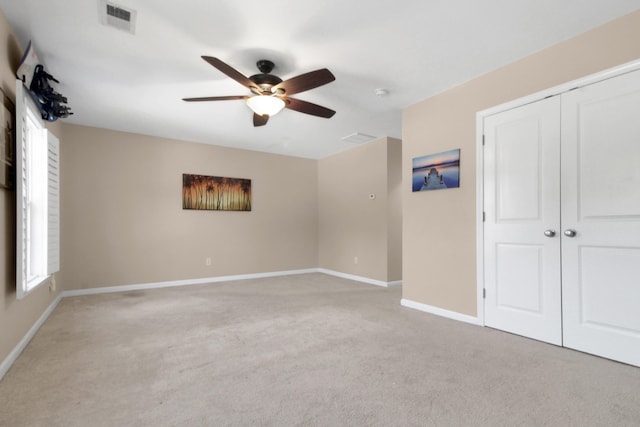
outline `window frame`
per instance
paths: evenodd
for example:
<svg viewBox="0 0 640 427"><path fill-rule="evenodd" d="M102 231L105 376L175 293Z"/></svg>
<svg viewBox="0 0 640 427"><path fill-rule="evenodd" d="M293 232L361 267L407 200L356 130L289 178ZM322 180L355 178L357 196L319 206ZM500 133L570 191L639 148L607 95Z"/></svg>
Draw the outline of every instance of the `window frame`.
<svg viewBox="0 0 640 427"><path fill-rule="evenodd" d="M59 186L60 182L59 165L59 142L56 136L47 130L42 120L39 109L21 80L16 80L16 87L16 232L16 285L17 299L21 299L48 281L55 272L59 271Z"/></svg>

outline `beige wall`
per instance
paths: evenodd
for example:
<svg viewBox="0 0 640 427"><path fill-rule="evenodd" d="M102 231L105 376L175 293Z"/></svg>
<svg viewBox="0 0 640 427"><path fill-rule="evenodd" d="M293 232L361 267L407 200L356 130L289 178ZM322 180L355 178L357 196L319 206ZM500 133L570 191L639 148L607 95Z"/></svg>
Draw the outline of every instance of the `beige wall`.
<svg viewBox="0 0 640 427"><path fill-rule="evenodd" d="M476 157L475 152L476 112L539 91L640 58L640 12L635 12L591 31L516 62L412 106L403 111L403 174L405 181L403 192L403 298L472 316L476 315L476 203ZM442 191L412 193L410 188L411 158L461 147L461 188Z"/></svg>
<svg viewBox="0 0 640 427"><path fill-rule="evenodd" d="M401 206L397 189L401 174L401 144L399 140L388 138L382 138L323 159L318 162L319 208L319 267L331 270L387 282L401 279L401 254L398 248L401 237ZM370 199L369 194L375 194L375 199Z"/></svg>
<svg viewBox="0 0 640 427"><path fill-rule="evenodd" d="M387 193L388 197L387 208L387 255L388 259L387 268L387 281L402 281L402 145L401 140L388 138L387 151Z"/></svg>
<svg viewBox="0 0 640 427"><path fill-rule="evenodd" d="M15 265L15 190L0 189L0 225L2 246L0 250L0 362L2 362L29 330L52 302L60 291L50 292L46 284L36 290L26 298L20 301L16 300ZM0 85L11 101L15 103L15 73L22 55L22 50L2 11L0 11ZM56 123L48 127L57 135L61 136L60 125Z"/></svg>
<svg viewBox="0 0 640 427"><path fill-rule="evenodd" d="M67 290L111 286L312 268L317 268L317 161L158 138L65 124L61 152L62 181L61 186L61 226L62 242L60 282ZM183 173L252 179L252 212L182 210L181 194ZM211 267L204 264L207 257L212 259Z"/></svg>

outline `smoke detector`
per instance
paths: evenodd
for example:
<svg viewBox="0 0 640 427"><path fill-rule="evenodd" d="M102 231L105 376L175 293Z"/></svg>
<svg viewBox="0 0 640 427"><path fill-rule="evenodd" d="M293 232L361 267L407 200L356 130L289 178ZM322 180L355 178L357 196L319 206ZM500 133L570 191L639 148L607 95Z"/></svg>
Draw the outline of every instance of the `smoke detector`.
<svg viewBox="0 0 640 427"><path fill-rule="evenodd" d="M105 0L100 0L99 4L100 10L100 18L102 24L126 31L132 34L135 34L135 27L136 11L131 9L126 8Z"/></svg>

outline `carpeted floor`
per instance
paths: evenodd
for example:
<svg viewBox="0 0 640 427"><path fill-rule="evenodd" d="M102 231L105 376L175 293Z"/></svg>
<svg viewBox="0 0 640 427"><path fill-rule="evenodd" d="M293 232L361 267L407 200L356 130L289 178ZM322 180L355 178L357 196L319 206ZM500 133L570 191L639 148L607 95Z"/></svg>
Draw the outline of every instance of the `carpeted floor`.
<svg viewBox="0 0 640 427"><path fill-rule="evenodd" d="M65 298L0 383L0 426L451 426L640 426L640 369L497 331L437 317L400 306L401 288L386 289L320 274L303 275L134 292Z"/></svg>

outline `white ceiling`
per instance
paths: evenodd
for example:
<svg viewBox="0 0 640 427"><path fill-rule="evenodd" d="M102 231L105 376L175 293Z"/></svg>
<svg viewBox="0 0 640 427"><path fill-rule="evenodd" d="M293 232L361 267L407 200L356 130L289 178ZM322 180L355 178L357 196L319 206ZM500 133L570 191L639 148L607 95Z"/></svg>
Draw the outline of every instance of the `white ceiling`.
<svg viewBox="0 0 640 427"><path fill-rule="evenodd" d="M55 88L68 98L74 115L64 120L70 123L308 158L320 158L355 146L340 139L355 132L376 136L401 137L401 110L407 106L518 59L640 8L638 0L378 0L358 1L334 0L311 1L289 0L117 0L112 3L137 11L135 35L100 24L100 0L0 0L0 5L24 48L31 39L46 70L62 82ZM204 62L200 55L216 56L247 76L258 73L255 62L264 58L277 63L273 73L284 79L326 66L336 77L336 82L293 96L337 110L336 116L326 120L286 109L272 118L266 126L253 128L251 112L243 101L187 103L180 99L188 97L249 94L247 89ZM373 94L377 87L390 91L384 98Z"/></svg>

